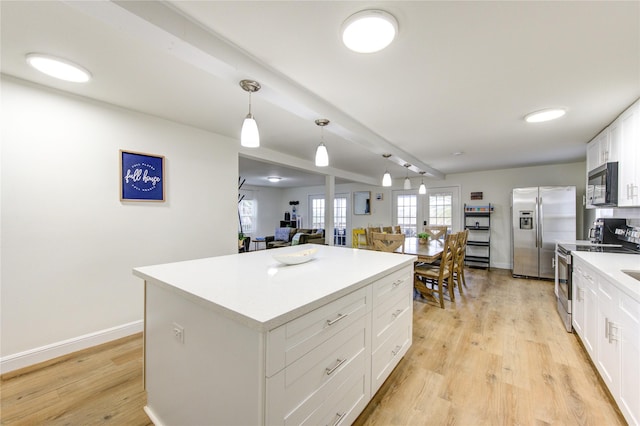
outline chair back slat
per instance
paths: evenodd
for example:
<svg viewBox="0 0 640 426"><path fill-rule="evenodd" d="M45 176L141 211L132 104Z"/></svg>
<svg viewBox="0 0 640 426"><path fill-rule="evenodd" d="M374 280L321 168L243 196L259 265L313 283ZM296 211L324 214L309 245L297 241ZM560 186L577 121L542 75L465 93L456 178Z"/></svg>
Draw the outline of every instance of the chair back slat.
<svg viewBox="0 0 640 426"><path fill-rule="evenodd" d="M372 247L377 251L392 252L396 252L397 248L401 248L401 253L405 254L404 253L405 234L395 234L374 232L372 235Z"/></svg>

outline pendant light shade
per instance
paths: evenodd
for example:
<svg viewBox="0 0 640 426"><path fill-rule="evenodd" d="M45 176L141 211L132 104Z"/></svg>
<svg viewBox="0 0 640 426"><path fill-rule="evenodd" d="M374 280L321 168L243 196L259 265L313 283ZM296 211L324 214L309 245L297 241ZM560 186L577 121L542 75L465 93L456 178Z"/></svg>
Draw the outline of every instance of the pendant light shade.
<svg viewBox="0 0 640 426"><path fill-rule="evenodd" d="M329 161L328 152L325 145L322 142L317 148L315 158L315 165L318 167L325 167L329 165Z"/></svg>
<svg viewBox="0 0 640 426"><path fill-rule="evenodd" d="M241 145L245 147L256 148L260 146L260 141L258 128L255 120L252 115L253 114L248 114L245 119L242 126L241 135Z"/></svg>
<svg viewBox="0 0 640 426"><path fill-rule="evenodd" d="M243 123L241 133L241 145L250 148L256 148L260 146L260 139L257 124L251 112L251 93L256 92L262 88L258 82L250 80L241 80L240 85L245 91L249 92L249 111Z"/></svg>
<svg viewBox="0 0 640 426"><path fill-rule="evenodd" d="M408 171L410 166L411 168L411 164L405 162L404 167L407 168L407 175L404 181L404 190L410 190L411 188L411 182L408 176Z"/></svg>
<svg viewBox="0 0 640 426"><path fill-rule="evenodd" d="M422 195L425 195L427 191L426 187L422 178L421 184L420 184L418 193ZM423 175L424 175L425 172L421 171L420 174Z"/></svg>
<svg viewBox="0 0 640 426"><path fill-rule="evenodd" d="M317 148L315 156L315 165L318 167L325 167L329 165L329 158L327 149L324 143L323 136L323 130L325 126L329 124L330 121L327 119L318 119L314 121L317 125L321 127L321 141Z"/></svg>
<svg viewBox="0 0 640 426"><path fill-rule="evenodd" d="M388 187L392 186L392 179L390 173L387 171L386 170L383 176L382 183L383 188L384 187Z"/></svg>
<svg viewBox="0 0 640 426"><path fill-rule="evenodd" d="M411 188L411 182L409 178L407 176L404 181L404 190L410 190Z"/></svg>

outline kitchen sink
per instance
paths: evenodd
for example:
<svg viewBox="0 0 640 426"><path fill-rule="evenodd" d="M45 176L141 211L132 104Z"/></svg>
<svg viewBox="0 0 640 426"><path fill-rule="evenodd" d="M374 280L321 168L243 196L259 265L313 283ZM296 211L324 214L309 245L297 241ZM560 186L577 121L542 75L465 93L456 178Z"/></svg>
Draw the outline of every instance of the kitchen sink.
<svg viewBox="0 0 640 426"><path fill-rule="evenodd" d="M640 270L636 271L637 270L622 270L624 273L637 280L640 281Z"/></svg>

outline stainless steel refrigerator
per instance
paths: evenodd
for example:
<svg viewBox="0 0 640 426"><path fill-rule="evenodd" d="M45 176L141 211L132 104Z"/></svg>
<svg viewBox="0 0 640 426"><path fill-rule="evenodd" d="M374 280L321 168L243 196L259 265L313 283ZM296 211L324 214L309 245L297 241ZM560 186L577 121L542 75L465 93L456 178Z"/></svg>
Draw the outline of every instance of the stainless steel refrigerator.
<svg viewBox="0 0 640 426"><path fill-rule="evenodd" d="M512 190L512 247L513 275L518 276L555 279L554 256L556 242L571 242L576 240L576 186L540 186L542 187L516 188Z"/></svg>

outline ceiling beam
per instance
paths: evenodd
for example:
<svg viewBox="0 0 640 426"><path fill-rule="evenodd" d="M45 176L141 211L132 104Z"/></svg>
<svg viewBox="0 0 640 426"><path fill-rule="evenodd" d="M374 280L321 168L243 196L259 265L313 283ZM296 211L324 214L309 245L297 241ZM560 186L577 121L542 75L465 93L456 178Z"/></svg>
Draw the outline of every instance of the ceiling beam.
<svg viewBox="0 0 640 426"><path fill-rule="evenodd" d="M240 48L184 14L169 3L144 1L66 1L67 4L89 15L145 41L155 48L169 53L183 61L199 68L230 84L236 85L242 79L258 80L262 86L260 98L296 116L312 121L321 116L331 117L332 126L326 130L377 155L391 154L390 160L400 165L411 164L410 170L415 172L424 171L427 176L437 179L444 179L444 174L428 165L409 153L401 149L330 103L276 70L261 62Z"/></svg>

